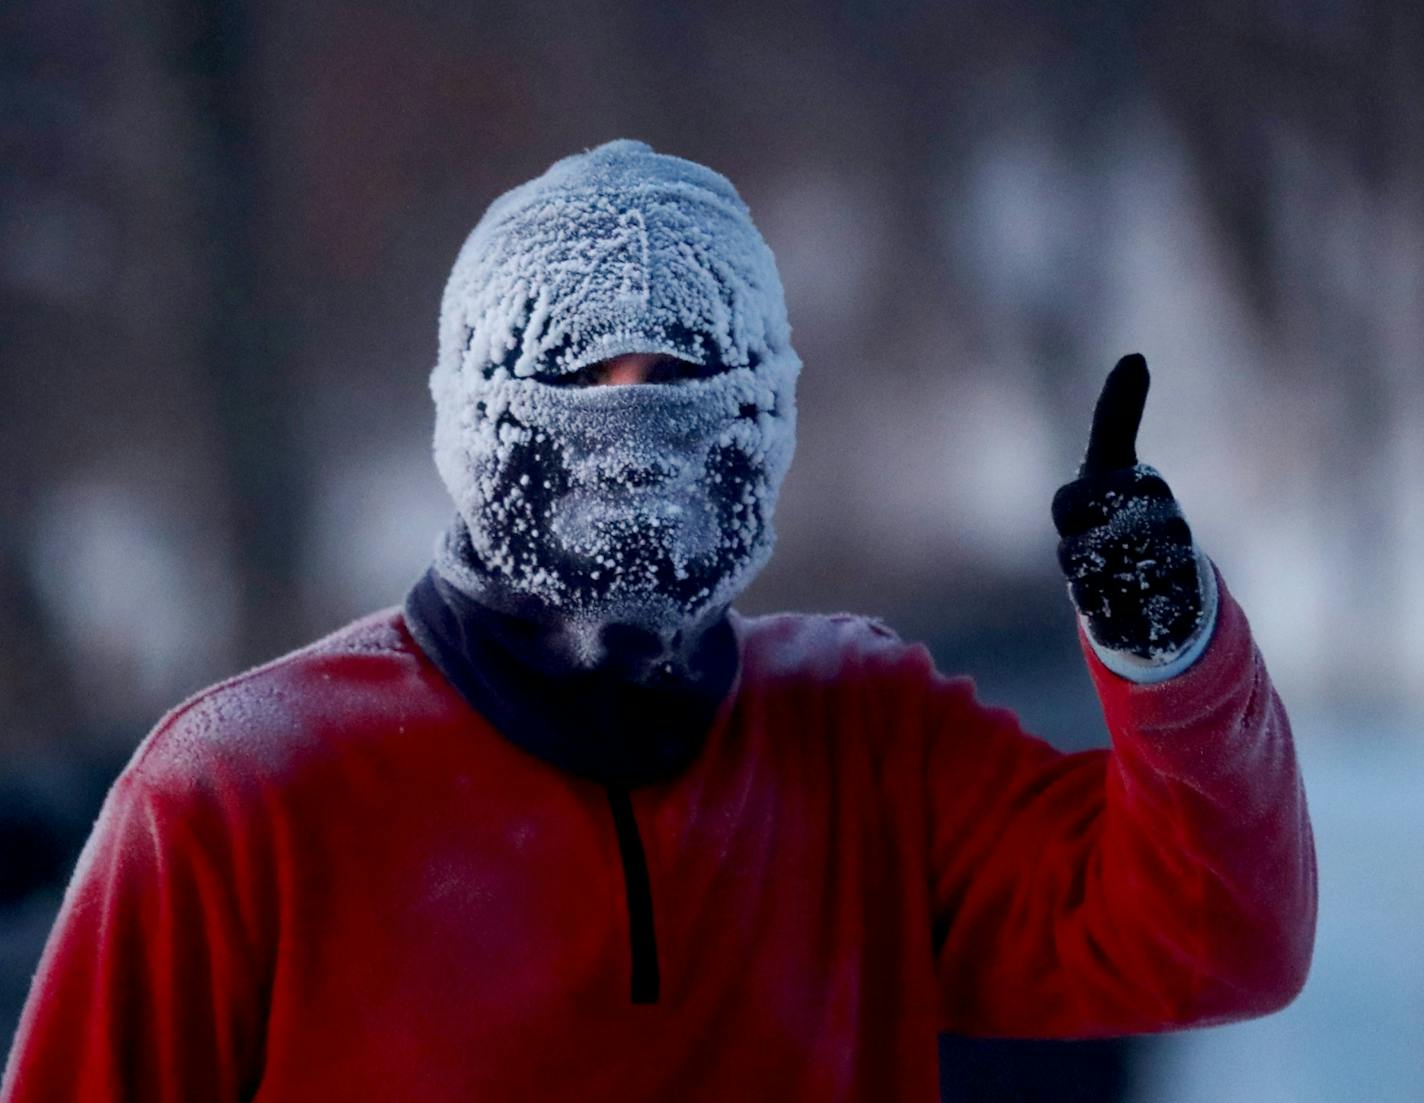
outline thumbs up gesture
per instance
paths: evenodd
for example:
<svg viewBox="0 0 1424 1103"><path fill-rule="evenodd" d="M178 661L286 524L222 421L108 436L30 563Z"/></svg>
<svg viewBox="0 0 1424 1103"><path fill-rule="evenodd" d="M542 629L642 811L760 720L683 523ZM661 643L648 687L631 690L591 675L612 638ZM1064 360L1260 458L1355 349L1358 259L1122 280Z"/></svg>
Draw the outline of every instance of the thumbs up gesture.
<svg viewBox="0 0 1424 1103"><path fill-rule="evenodd" d="M1087 449L1076 479L1058 489L1052 504L1053 519L1060 536L1057 556L1068 581L1071 597L1097 647L1130 655L1149 664L1170 662L1196 641L1206 622L1208 582L1199 575L1198 555L1189 527L1175 498L1157 470L1137 462L1135 443L1150 381L1144 357L1133 353L1122 358L1108 376L1096 407Z"/></svg>

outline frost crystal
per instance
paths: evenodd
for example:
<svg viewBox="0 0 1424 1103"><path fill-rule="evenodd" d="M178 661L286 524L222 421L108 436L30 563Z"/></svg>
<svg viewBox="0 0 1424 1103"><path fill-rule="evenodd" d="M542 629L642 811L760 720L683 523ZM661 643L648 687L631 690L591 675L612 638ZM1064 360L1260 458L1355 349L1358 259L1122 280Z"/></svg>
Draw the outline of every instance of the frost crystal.
<svg viewBox="0 0 1424 1103"><path fill-rule="evenodd" d="M436 559L447 578L474 596L505 606L532 598L592 627L617 621L663 628L680 626L732 599L769 557L773 538L770 516L794 447L794 386L798 370L774 259L729 181L701 165L656 153L642 143L622 139L557 162L542 176L507 193L492 204L459 253L442 302L438 361L430 381L436 404L435 459L463 520ZM668 383L599 387L571 386L573 375L586 365L631 352L662 353L698 365L694 378Z"/></svg>

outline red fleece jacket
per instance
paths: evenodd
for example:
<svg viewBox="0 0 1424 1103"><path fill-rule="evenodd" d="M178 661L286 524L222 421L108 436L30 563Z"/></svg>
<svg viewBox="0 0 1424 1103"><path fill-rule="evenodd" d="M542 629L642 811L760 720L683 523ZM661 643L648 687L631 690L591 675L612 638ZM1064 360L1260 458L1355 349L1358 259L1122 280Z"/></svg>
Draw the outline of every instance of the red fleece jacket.
<svg viewBox="0 0 1424 1103"><path fill-rule="evenodd" d="M647 858L662 984L656 1004L630 1002L628 915L619 846L602 787L562 774L503 739L469 708L414 644L397 612L370 617L303 651L202 693L161 722L114 787L77 868L26 1007L0 1094L5 1103L75 1100L209 1101L416 1100L933 1100L937 1089L935 1032L1080 1037L1215 1023L1280 1008L1301 988L1311 952L1316 884L1310 829L1288 727L1239 609L1224 591L1214 640L1194 667L1162 685L1131 685L1088 658L1115 749L1065 755L1021 731L1012 713L977 704L969 681L938 675L927 652L858 617L735 618L742 669L698 760L679 778L633 791L632 806Z"/></svg>

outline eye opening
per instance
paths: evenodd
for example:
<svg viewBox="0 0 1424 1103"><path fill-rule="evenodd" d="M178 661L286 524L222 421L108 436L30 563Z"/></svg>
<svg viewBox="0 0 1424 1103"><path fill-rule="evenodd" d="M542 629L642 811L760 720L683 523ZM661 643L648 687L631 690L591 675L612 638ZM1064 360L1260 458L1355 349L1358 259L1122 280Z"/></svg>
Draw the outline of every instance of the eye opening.
<svg viewBox="0 0 1424 1103"><path fill-rule="evenodd" d="M647 382L652 383L681 382L705 378L716 372L711 366L664 354L650 367Z"/></svg>
<svg viewBox="0 0 1424 1103"><path fill-rule="evenodd" d="M686 383L707 378L723 370L718 364L700 364L668 354L657 354L655 359L645 367L642 379L623 381L622 385L632 382L645 385ZM609 377L611 364L617 357L588 364L574 372L563 373L546 380L552 385L566 387L581 387L607 385L616 385Z"/></svg>

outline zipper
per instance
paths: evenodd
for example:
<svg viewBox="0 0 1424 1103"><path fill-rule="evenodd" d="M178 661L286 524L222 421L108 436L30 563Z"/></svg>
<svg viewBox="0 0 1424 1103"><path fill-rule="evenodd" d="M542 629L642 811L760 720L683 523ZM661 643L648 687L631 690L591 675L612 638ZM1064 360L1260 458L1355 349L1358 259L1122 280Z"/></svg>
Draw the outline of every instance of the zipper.
<svg viewBox="0 0 1424 1103"><path fill-rule="evenodd" d="M606 789L618 842L624 877L629 927L631 969L631 999L634 1004L654 1004L659 999L660 980L649 877L645 855L628 789L609 785Z"/></svg>

